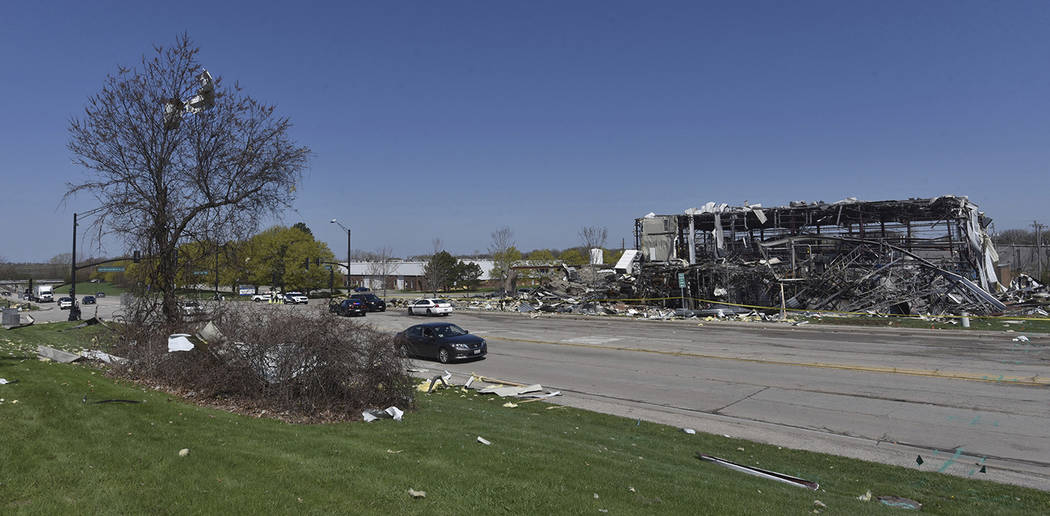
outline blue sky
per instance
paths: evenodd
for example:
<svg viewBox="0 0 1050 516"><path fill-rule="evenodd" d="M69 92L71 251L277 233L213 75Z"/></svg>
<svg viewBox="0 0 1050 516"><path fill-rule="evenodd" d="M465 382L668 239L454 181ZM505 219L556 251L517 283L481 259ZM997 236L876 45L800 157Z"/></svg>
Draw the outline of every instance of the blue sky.
<svg viewBox="0 0 1050 516"><path fill-rule="evenodd" d="M156 44L170 44L185 30L201 48L200 61L214 74L239 82L249 94L274 105L295 123L292 136L315 151L293 211L284 214L283 223L305 222L342 257L346 235L327 220L336 217L352 226L355 249L391 245L399 256L428 252L435 236L457 254L486 249L493 230L509 225L521 249L578 246L578 230L591 224L609 227L610 246L632 240L633 219L648 212L675 213L708 201L778 205L795 200L884 199L967 194L1005 230L1050 219L1046 210L1050 181L1050 2L614 2L610 1L277 3L257 2L61 2L8 4L0 21L0 121L0 197L6 217L0 227L0 255L14 261L43 260L68 250L71 215L95 206L89 197L59 204L67 182L83 177L66 149L67 125L117 65L133 65ZM110 255L124 251L109 242Z"/></svg>

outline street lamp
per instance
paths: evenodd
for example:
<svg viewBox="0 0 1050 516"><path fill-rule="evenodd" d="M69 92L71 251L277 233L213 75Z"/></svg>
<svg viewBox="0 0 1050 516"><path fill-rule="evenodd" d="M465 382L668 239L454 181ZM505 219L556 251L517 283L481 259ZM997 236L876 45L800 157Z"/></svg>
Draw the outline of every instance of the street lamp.
<svg viewBox="0 0 1050 516"><path fill-rule="evenodd" d="M336 224L347 232L347 271L346 286L349 290L350 284L350 277L351 255L351 230L338 221L337 219L333 218L330 223Z"/></svg>

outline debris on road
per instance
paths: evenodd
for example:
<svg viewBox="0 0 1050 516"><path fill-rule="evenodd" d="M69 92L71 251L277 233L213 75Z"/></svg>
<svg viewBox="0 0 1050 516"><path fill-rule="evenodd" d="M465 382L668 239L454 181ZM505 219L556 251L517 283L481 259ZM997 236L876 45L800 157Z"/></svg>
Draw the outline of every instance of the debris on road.
<svg viewBox="0 0 1050 516"><path fill-rule="evenodd" d="M759 477L813 490L819 489L819 483L771 471L739 464L723 459L698 453L696 457L703 461L714 463L732 470Z"/></svg>

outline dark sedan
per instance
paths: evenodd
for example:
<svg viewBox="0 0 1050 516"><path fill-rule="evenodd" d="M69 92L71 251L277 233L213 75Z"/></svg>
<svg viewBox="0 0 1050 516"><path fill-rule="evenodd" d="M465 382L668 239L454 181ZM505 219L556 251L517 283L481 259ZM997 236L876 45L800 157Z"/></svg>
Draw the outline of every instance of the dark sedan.
<svg viewBox="0 0 1050 516"><path fill-rule="evenodd" d="M447 363L453 360L484 358L487 353L487 344L483 338L473 335L455 324L434 322L411 326L397 335L407 354L437 359L440 363Z"/></svg>
<svg viewBox="0 0 1050 516"><path fill-rule="evenodd" d="M86 305L91 304L96 304L96 299L94 296L86 295L88 296L84 296L82 300L82 304Z"/></svg>
<svg viewBox="0 0 1050 516"><path fill-rule="evenodd" d="M350 298L352 299L345 299L338 303L331 303L329 306L329 312L344 316L365 316L367 312L367 308L361 300Z"/></svg>
<svg viewBox="0 0 1050 516"><path fill-rule="evenodd" d="M352 299L357 299L363 302L369 312L386 312L386 306L385 302L374 294L370 293L364 293L362 294L354 294L349 297Z"/></svg>

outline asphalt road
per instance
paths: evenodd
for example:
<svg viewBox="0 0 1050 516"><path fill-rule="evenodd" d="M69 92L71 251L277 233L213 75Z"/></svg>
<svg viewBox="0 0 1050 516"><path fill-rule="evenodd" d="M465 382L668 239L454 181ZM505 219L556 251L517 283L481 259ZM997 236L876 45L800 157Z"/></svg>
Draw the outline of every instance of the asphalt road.
<svg viewBox="0 0 1050 516"><path fill-rule="evenodd" d="M490 356L484 360L447 366L455 373L473 373L524 383L538 383L566 394L557 403L779 445L1045 489L1050 487L1050 338L1028 335L1029 343L1013 342L1016 333L951 333L940 331L714 323L637 321L606 318L575 319L461 311L446 319L488 339ZM426 319L397 312L366 316L376 327L398 330ZM435 370L447 368L433 362L417 361L417 365Z"/></svg>
<svg viewBox="0 0 1050 516"><path fill-rule="evenodd" d="M1028 343L1011 340L1021 333L966 332L731 323L557 317L463 311L446 318L489 340L489 355L485 360L447 365L418 360L416 365L437 371L445 369L464 375L472 373L523 383L537 383L564 393L552 402L793 448L829 453L909 467L1050 490L1050 337L1030 335ZM399 331L412 324L435 319L409 316L399 310L368 315L364 320L383 330ZM84 319L97 313L107 320L120 310L118 297L106 297L95 306L83 307ZM68 313L52 304L33 314L39 322L66 320ZM309 306L285 306L293 310L326 310L326 302L312 299Z"/></svg>

